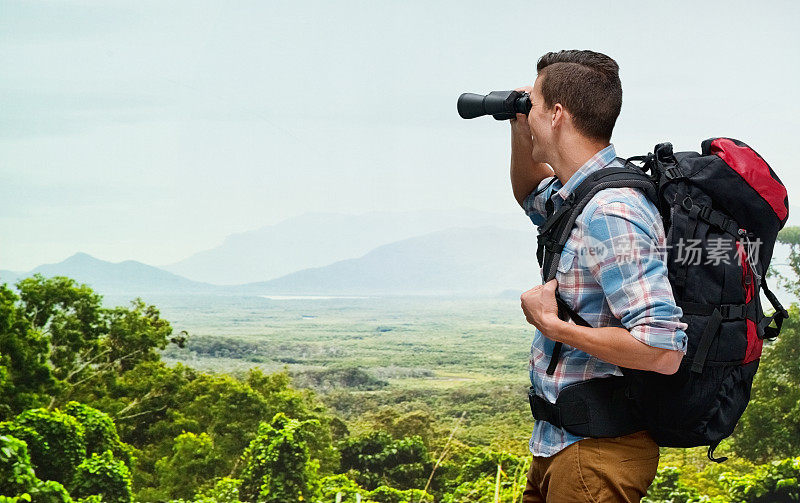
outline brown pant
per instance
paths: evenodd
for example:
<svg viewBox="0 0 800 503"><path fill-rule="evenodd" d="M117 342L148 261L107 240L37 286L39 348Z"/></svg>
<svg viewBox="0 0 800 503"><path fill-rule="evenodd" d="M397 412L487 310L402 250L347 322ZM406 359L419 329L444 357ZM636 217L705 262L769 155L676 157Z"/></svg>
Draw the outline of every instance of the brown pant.
<svg viewBox="0 0 800 503"><path fill-rule="evenodd" d="M646 430L616 438L589 438L574 443L551 457L534 457L528 475L528 480L523 497L523 503L622 502L639 502L646 493L656 474L659 458L658 446Z"/></svg>

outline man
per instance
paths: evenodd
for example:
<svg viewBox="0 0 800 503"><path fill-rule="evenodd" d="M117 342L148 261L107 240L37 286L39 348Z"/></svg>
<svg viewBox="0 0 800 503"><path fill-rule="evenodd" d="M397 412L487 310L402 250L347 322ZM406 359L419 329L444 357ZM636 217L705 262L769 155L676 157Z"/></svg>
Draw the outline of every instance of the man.
<svg viewBox="0 0 800 503"><path fill-rule="evenodd" d="M599 191L579 215L558 263L556 279L522 293L521 302L526 319L536 327L530 358L530 377L535 393L553 404L563 387L593 378L621 375L620 366L669 374L675 373L687 348L686 325L680 321L682 313L674 301L663 256L665 241L664 229L656 208L639 190L631 188L612 188ZM527 116L519 114L511 121L512 135L511 176L513 194L535 225L544 224L548 199L554 212L587 175L605 166L622 166L609 139L621 108L622 94L617 63L608 56L590 51L562 51L546 54L538 61L535 85L517 90L530 92L532 107ZM533 458L523 502L640 501L655 477L659 457L658 447L646 430L615 438L581 438L545 421L535 421L530 447ZM556 288L561 298L592 326L585 327L559 320L555 296ZM564 344L554 372L549 376L546 371L556 341ZM634 260L620 260L623 255Z"/></svg>

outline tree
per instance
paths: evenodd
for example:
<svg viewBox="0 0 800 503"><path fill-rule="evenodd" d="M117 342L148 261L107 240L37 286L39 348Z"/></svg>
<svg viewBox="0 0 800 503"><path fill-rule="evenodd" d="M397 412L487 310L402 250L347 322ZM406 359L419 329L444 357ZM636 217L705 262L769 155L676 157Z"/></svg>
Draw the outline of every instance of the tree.
<svg viewBox="0 0 800 503"><path fill-rule="evenodd" d="M700 495L696 488L688 486L680 480L681 473L679 468L670 466L666 466L660 469L642 501L644 503L659 503L663 502L678 503L696 503L700 501Z"/></svg>
<svg viewBox="0 0 800 503"><path fill-rule="evenodd" d="M784 321L780 336L773 342L765 346L753 384L750 402L738 424L732 440L734 451L752 461L762 463L770 459L790 457L800 452L800 308L794 303L788 310L789 318ZM782 286L796 296L800 296L800 227L787 227L778 234L778 242L790 245L789 267L792 277L780 274L771 269L771 274L779 276Z"/></svg>
<svg viewBox="0 0 800 503"><path fill-rule="evenodd" d="M780 336L764 350L754 381L749 404L738 424L731 445L738 454L754 462L763 463L770 459L787 457L800 453L800 310L796 304L789 309L789 318L785 320Z"/></svg>
<svg viewBox="0 0 800 503"><path fill-rule="evenodd" d="M785 503L800 501L800 457L794 457L759 466L751 473L744 475L736 475L724 477L723 481L728 486L730 501L746 503Z"/></svg>
<svg viewBox="0 0 800 503"><path fill-rule="evenodd" d="M239 496L239 490L242 480L228 477L224 477L217 480L213 487L202 491L195 495L195 503L241 503Z"/></svg>
<svg viewBox="0 0 800 503"><path fill-rule="evenodd" d="M387 432L377 431L366 435L344 441L340 447L341 459L341 471L345 472L350 471L357 482L367 488L373 490L382 484L401 489L421 488L425 486L433 465L429 454L421 438L417 436L394 440Z"/></svg>
<svg viewBox="0 0 800 503"><path fill-rule="evenodd" d="M55 377L61 381L75 382L75 378L88 368L87 362L91 361L98 349L98 340L106 327L102 316L101 297L93 292L87 285L76 285L74 280L64 277L44 278L40 273L31 277L20 280L16 285L20 293L21 305L26 317L34 328L45 334L49 343L48 359L51 363Z"/></svg>
<svg viewBox="0 0 800 503"><path fill-rule="evenodd" d="M45 405L44 401L49 398L49 408L77 397L84 401L108 389L116 376L142 362L160 360L158 351L170 343L181 345L185 342L185 333L173 337L170 324L159 316L158 310L139 299L133 301L130 308L120 307L108 309L101 306L101 296L93 292L91 288L66 277L45 278L40 273L17 282L18 296L5 285L0 285L0 388L5 392L0 400L0 418L7 418L28 408Z"/></svg>
<svg viewBox="0 0 800 503"><path fill-rule="evenodd" d="M79 402L72 401L67 403L63 409L65 413L75 418L83 426L86 455L99 454L109 451L119 460L129 467L131 466L133 459L131 447L121 441L115 424L109 415Z"/></svg>
<svg viewBox="0 0 800 503"><path fill-rule="evenodd" d="M12 436L0 435L0 495L0 503L15 503L24 501L35 503L72 503L72 499L61 483L54 481L43 481L36 477L27 449L26 443Z"/></svg>
<svg viewBox="0 0 800 503"><path fill-rule="evenodd" d="M0 419L7 419L26 409L47 405L56 384L48 359L49 348L47 339L41 331L35 328L26 315L24 309L18 305L20 298L4 284L0 286Z"/></svg>
<svg viewBox="0 0 800 503"><path fill-rule="evenodd" d="M462 466L456 477L449 485L454 487L444 495L442 502L447 503L454 503L483 502L490 503L495 501L495 491L499 496L501 501L519 501L525 485L527 470L530 464L530 459L490 450L481 450L474 453Z"/></svg>
<svg viewBox="0 0 800 503"><path fill-rule="evenodd" d="M220 453L215 450L211 437L207 433L195 434L190 432L179 435L174 441L172 456L163 458L156 463L155 469L160 491L168 498L188 499L201 487L222 474L225 464Z"/></svg>
<svg viewBox="0 0 800 503"><path fill-rule="evenodd" d="M73 417L58 410L50 411L43 409L31 409L20 414L12 421L0 423L0 434L11 435L26 442L36 474L40 479L57 481L65 486L70 486L77 467L85 457L86 452L83 426Z"/></svg>
<svg viewBox="0 0 800 503"><path fill-rule="evenodd" d="M34 472L27 449L26 443L12 436L4 435L0 435L0 494L9 495L15 495L27 492L36 486L39 481Z"/></svg>
<svg viewBox="0 0 800 503"><path fill-rule="evenodd" d="M310 458L307 442L308 436L308 428L315 420L300 421L288 418L284 413L277 413L270 424L262 423L259 428L257 437L250 444L243 455L244 468L242 474L242 485L240 489L240 497L242 501L254 503L286 503L292 501L313 501L319 493L318 462Z"/></svg>
<svg viewBox="0 0 800 503"><path fill-rule="evenodd" d="M115 459L111 451L107 450L102 454L93 453L78 466L74 482L71 487L72 496L78 497L100 496L103 503L130 503L132 499L131 477L128 467L120 460Z"/></svg>

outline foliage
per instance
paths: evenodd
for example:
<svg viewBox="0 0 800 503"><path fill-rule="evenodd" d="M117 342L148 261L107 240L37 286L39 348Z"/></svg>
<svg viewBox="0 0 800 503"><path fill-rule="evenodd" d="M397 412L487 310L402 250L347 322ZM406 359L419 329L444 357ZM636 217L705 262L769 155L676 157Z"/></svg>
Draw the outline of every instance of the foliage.
<svg viewBox="0 0 800 503"><path fill-rule="evenodd" d="M527 469L531 460L527 457L519 457L504 453L488 450L479 450L472 455L460 468L447 490L442 501L446 503L484 502L490 503L495 501L494 497L496 491L501 501L517 502L522 494L525 485ZM500 477L498 486L498 467L500 467Z"/></svg>
<svg viewBox="0 0 800 503"><path fill-rule="evenodd" d="M123 461L115 459L112 451L108 450L101 454L93 453L78 466L74 484L72 486L72 494L76 497L86 497L95 495L101 496L104 503L130 503L132 499L131 479L129 469Z"/></svg>
<svg viewBox="0 0 800 503"><path fill-rule="evenodd" d="M45 334L35 328L26 316L25 309L19 305L19 297L5 285L0 285L0 419L7 419L24 410L42 406L47 404L56 384L51 368L48 363L49 344Z"/></svg>
<svg viewBox="0 0 800 503"><path fill-rule="evenodd" d="M34 472L27 450L27 446L25 442L12 436L4 435L0 435L0 494L9 495L23 493L36 486L38 480Z"/></svg>
<svg viewBox="0 0 800 503"><path fill-rule="evenodd" d="M355 480L368 489L376 489L380 484L402 489L420 488L424 487L433 466L428 450L419 435L396 440L384 431L377 431L364 436L344 441L340 447L341 459L341 471L345 472L350 470Z"/></svg>
<svg viewBox="0 0 800 503"><path fill-rule="evenodd" d="M312 457L320 461L321 469L330 472L338 462L330 433L331 418L311 393L293 389L285 372L266 375L254 369L242 380L226 375L205 374L179 364L170 368L161 362L144 362L124 374L114 383L113 391L100 400L97 405L114 412L122 438L141 451L133 479L139 499L152 500L166 497L156 472L156 463L163 459L172 457L175 438L183 433L208 434L219 463L214 471L206 474L204 482L209 482L216 476L241 470L237 463L243 451L255 437L260 422L274 417L279 411L299 420L315 419L306 426L307 444ZM189 485L187 491L201 488ZM193 493L182 492L184 498Z"/></svg>
<svg viewBox="0 0 800 503"><path fill-rule="evenodd" d="M680 480L681 473L679 468L670 466L666 466L661 468L657 474L645 497L642 500L643 503L658 503L662 502L681 503L697 503L700 499L700 494L696 488L688 486Z"/></svg>
<svg viewBox="0 0 800 503"><path fill-rule="evenodd" d="M10 436L0 435L0 493L6 496L0 496L0 503L6 503L27 501L35 503L68 503L73 501L61 483L53 481L42 481L36 477L27 449L26 442Z"/></svg>
<svg viewBox="0 0 800 503"><path fill-rule="evenodd" d="M213 487L204 491L199 492L195 497L195 503L241 503L239 499L239 490L242 480L228 477L224 477L217 480Z"/></svg>
<svg viewBox="0 0 800 503"><path fill-rule="evenodd" d="M367 432L380 430L389 433L395 440L418 435L429 449L433 446L437 434L435 430L436 422L435 417L427 410L416 409L405 412L398 406L384 406L375 411L365 413L359 421L359 431L367 430Z"/></svg>
<svg viewBox="0 0 800 503"><path fill-rule="evenodd" d="M800 310L796 304L789 309L790 316L784 323L780 336L764 350L758 370L754 379L750 402L738 425L733 438L733 447L736 453L753 461L762 463L772 459L789 457L800 453Z"/></svg>
<svg viewBox="0 0 800 503"><path fill-rule="evenodd" d="M83 426L86 455L101 454L107 451L111 451L115 457L130 467L132 463L132 448L121 441L115 424L109 415L79 402L71 401L64 406L63 411L76 419Z"/></svg>
<svg viewBox="0 0 800 503"><path fill-rule="evenodd" d="M382 388L388 385L388 383L375 377L361 368L357 367L343 367L341 368L326 368L321 370L307 371L294 376L298 385L307 388L323 391L327 391L338 388L347 388L355 390L374 390Z"/></svg>
<svg viewBox="0 0 800 503"><path fill-rule="evenodd" d="M747 503L778 503L795 501L800 501L800 457L795 457L773 462L756 468L753 472L748 474L725 477L724 481L728 487L731 501Z"/></svg>
<svg viewBox="0 0 800 503"><path fill-rule="evenodd" d="M73 417L58 410L50 411L41 408L24 411L11 421L0 423L0 434L8 434L26 442L28 447L32 464L38 477L44 480L53 480L67 486L71 483L76 469L86 455L83 426Z"/></svg>
<svg viewBox="0 0 800 503"><path fill-rule="evenodd" d="M76 497L102 495L105 502L131 502L131 484L128 466L130 455L124 444L120 442L114 424L107 415L83 404L70 403L65 411L38 409L24 411L11 421L0 423L0 431L14 436L5 437L6 443L2 449L11 473L15 473L16 482L3 488L3 494L14 494L31 493L34 502L71 500L64 486L68 487ZM122 453L125 460L115 459L112 449ZM106 449L101 455L97 453L100 448ZM91 457L86 458L87 453L91 453Z"/></svg>
<svg viewBox="0 0 800 503"><path fill-rule="evenodd" d="M0 403L0 413L6 408L5 418L35 404L44 405L42 395L47 393L51 406L74 398L84 400L99 387L104 388L102 382L132 368L141 362L160 360L158 352L171 342L181 345L185 342L185 335L172 336L171 324L160 317L158 310L138 299L131 302L131 307L104 308L101 303L102 297L83 284L79 285L72 279L58 276L50 278L37 274L17 282L18 296L3 285L0 290L0 365L6 369L7 376L3 382L19 389L18 403Z"/></svg>
<svg viewBox="0 0 800 503"><path fill-rule="evenodd" d="M185 499L191 497L199 487L216 476L221 475L224 467L224 463L221 453L215 450L212 439L207 433L196 434L189 432L182 434L175 438L171 457L165 457L157 462L155 468L160 490L167 498L174 498Z"/></svg>
<svg viewBox="0 0 800 503"><path fill-rule="evenodd" d="M341 493L341 503L355 503L357 495L366 495L369 491L356 483L355 481L343 474L336 475L328 476L321 479L320 484L322 500L326 502L331 502L335 501L337 493Z"/></svg>
<svg viewBox="0 0 800 503"><path fill-rule="evenodd" d="M367 494L366 498L377 503L433 503L433 498L430 494L418 489L409 489L403 491L386 486L380 486Z"/></svg>
<svg viewBox="0 0 800 503"><path fill-rule="evenodd" d="M88 366L83 364L99 352L98 341L106 326L102 316L101 297L94 293L87 285L76 285L74 280L64 277L45 278L39 273L32 277L20 280L17 285L22 303L21 307L34 328L40 330L47 335L49 350L48 359L51 363L55 377L61 381L74 382L73 378L80 379L81 374L88 371Z"/></svg>
<svg viewBox="0 0 800 503"><path fill-rule="evenodd" d="M234 375L209 373L178 363L161 361L161 350L171 342L183 343L155 308L138 299L126 308L104 309L91 289L66 279L34 277L19 283L20 295L0 285L0 419L0 474L0 503L7 501L181 501L220 503L306 501L332 503L340 492L343 502L388 503L437 500L444 503L495 502L519 501L529 461L524 438L529 432L530 418L524 413L524 385L501 374L518 370L510 360L525 358L524 350L495 358L496 354L517 344L513 337L496 337L506 342L475 347L477 334L488 329L484 319L456 326L457 338L473 340L453 352L443 329L396 323L395 330L378 333L362 319L345 330L321 336L319 343L277 340L264 336L206 340L215 355L257 361L315 361L298 371L265 373L256 369ZM760 463L800 453L800 309L793 307L780 339L766 346L753 389L753 399L727 449ZM646 502L787 501L797 496L797 458L756 466L738 456L718 465L669 450ZM365 358L354 345L379 337L380 358ZM448 439L452 420L466 412L466 419L456 438ZM321 394L297 388L297 382L315 387ZM446 455L426 484L446 443ZM441 374L448 366L472 372ZM46 471L61 470L52 481ZM447 320L452 320L452 305L448 305ZM481 368L496 374L477 375ZM396 337L396 349L386 343Z"/></svg>
<svg viewBox="0 0 800 503"><path fill-rule="evenodd" d="M277 413L270 424L262 423L259 427L257 436L243 453L244 466L240 496L242 501L256 503L285 503L291 501L311 501L319 494L318 461L310 459L307 441L309 436L308 428L315 420L300 421L288 418L282 413Z"/></svg>

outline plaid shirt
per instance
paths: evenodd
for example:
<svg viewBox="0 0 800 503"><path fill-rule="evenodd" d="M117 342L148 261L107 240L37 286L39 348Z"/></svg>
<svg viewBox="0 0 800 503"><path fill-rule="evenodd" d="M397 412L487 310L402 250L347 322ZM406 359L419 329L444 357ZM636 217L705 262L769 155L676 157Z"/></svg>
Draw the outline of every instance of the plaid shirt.
<svg viewBox="0 0 800 503"><path fill-rule="evenodd" d="M579 215L561 256L556 275L560 296L593 327L609 326L624 327L639 341L654 347L686 352L686 324L680 321L682 311L675 303L664 260L665 234L662 221L654 205L636 188L609 188L597 193ZM555 343L536 330L531 348L530 365L530 380L537 394L554 403L561 389L570 384L598 377L622 375L618 367L565 344L553 375L547 375L546 371ZM534 224L540 226L546 221L545 202L550 197L557 211L569 195L590 173L607 166L621 166L612 144L591 157L564 185L555 177L546 178L524 201L523 207ZM551 456L573 443L582 439L544 421L536 421L529 447L534 456Z"/></svg>

